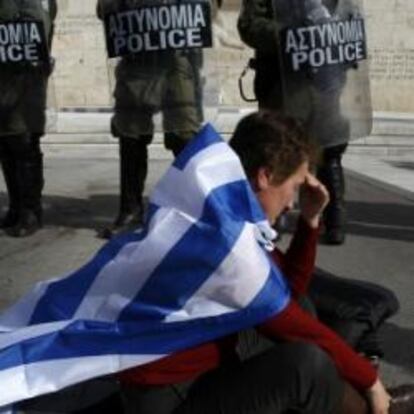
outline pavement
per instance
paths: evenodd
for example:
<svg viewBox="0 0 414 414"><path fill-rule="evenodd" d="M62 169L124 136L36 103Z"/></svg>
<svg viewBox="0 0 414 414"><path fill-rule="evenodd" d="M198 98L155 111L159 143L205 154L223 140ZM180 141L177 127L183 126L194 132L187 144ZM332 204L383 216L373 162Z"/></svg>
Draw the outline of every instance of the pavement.
<svg viewBox="0 0 414 414"><path fill-rule="evenodd" d="M338 247L320 245L317 262L318 266L340 276L371 281L387 286L395 292L401 304L400 312L386 323L381 333L386 354L380 371L387 385L395 385L414 381L414 267L414 118L405 114L382 114L376 113L373 136L352 142L344 158L347 178L347 198L349 210L348 236L345 245ZM108 133L108 114L70 114L62 114L43 142L46 184L44 191L45 225L37 234L24 239L12 239L0 233L0 309L4 309L28 290L36 281L61 275L83 264L103 243L97 236L99 229L113 220L117 206L118 182L118 166L117 145ZM149 194L154 185L170 163L171 155L163 149L158 136L150 150L150 167L145 193ZM231 123L240 113L226 111L219 129L228 135ZM0 177L0 209L7 204L4 183Z"/></svg>

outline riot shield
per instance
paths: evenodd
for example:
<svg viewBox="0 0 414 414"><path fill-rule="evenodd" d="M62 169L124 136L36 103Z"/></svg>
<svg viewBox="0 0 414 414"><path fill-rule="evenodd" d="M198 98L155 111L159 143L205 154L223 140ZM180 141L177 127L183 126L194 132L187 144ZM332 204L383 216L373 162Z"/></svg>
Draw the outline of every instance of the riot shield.
<svg viewBox="0 0 414 414"><path fill-rule="evenodd" d="M7 135L26 133L41 135L45 132L48 82L52 69L53 64L50 54L50 45L52 34L53 21L56 14L55 9L51 9L52 0L45 1L35 0L28 2L18 2L10 0L4 0L0 5L0 134ZM53 110L48 111L51 115ZM53 99L48 101L52 103Z"/></svg>
<svg viewBox="0 0 414 414"><path fill-rule="evenodd" d="M103 24L108 58L109 78L113 83L113 104L114 112L111 122L112 134L119 137L129 137L150 136L157 131L178 135L186 140L192 137L204 120L213 121L217 113L218 91L214 66L214 57L212 31L213 8L209 0L99 0L97 4L97 13Z"/></svg>
<svg viewBox="0 0 414 414"><path fill-rule="evenodd" d="M323 147L332 146L345 143L350 139L369 135L372 127L372 115L369 82L367 56L366 33L360 0L273 0L274 14L279 32L279 49L278 54L280 65L281 91L283 109L288 113L302 120L309 127L311 134L317 138Z"/></svg>
<svg viewBox="0 0 414 414"><path fill-rule="evenodd" d="M45 133L56 133L58 130L58 118L57 99L55 83L52 75L50 76L46 85L45 85L47 90L46 97L46 116Z"/></svg>

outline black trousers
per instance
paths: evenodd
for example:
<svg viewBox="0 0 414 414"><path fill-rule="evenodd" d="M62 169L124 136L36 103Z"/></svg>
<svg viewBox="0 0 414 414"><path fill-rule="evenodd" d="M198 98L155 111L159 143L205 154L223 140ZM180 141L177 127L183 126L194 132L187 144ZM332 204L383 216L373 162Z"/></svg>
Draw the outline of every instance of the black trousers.
<svg viewBox="0 0 414 414"><path fill-rule="evenodd" d="M244 345L245 360L242 355L239 360L202 375L193 381L166 386L150 386L146 387L122 386L122 397L126 414L272 414L292 412L320 414L333 413L342 402L343 384L331 359L319 348L313 345L299 342L293 343L272 343L261 337L253 338L255 331L246 331L244 340L248 343ZM260 349L249 349L251 345Z"/></svg>
<svg viewBox="0 0 414 414"><path fill-rule="evenodd" d="M319 319L333 329L351 346L358 352L361 352L368 356L383 356L383 346L379 330L386 319L397 313L400 305L395 293L386 287L370 282L340 277L321 269L316 269L309 289L309 295L317 310Z"/></svg>
<svg viewBox="0 0 414 414"><path fill-rule="evenodd" d="M15 159L27 156L41 156L40 139L41 135L35 134L22 134L20 135L16 135L10 136L0 137L0 159Z"/></svg>
<svg viewBox="0 0 414 414"><path fill-rule="evenodd" d="M41 202L41 194L43 187L43 169L42 154L40 144L40 135L32 134L22 134L20 135L0 137L0 163L3 171L9 197L9 208L17 213L19 210L24 209L34 211L40 218Z"/></svg>

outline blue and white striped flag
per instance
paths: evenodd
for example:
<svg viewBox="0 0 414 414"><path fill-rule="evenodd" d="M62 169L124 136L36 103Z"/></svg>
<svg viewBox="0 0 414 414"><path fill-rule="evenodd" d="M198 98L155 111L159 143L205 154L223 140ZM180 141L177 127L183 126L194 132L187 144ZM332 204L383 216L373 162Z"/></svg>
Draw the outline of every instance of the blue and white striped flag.
<svg viewBox="0 0 414 414"><path fill-rule="evenodd" d="M282 275L269 258L266 249L273 233L255 196L247 181L238 157L210 125L206 125L175 161L153 191L146 225L142 231L125 234L108 242L89 263L65 277L41 283L0 317L0 406L58 390L81 381L140 365L255 324L283 309L289 300L289 291Z"/></svg>

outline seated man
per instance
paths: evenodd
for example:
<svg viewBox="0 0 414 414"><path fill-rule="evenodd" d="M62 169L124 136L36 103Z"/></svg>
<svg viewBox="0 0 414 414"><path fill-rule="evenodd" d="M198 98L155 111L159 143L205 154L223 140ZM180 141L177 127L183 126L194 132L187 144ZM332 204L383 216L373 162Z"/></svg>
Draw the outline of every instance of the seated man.
<svg viewBox="0 0 414 414"><path fill-rule="evenodd" d="M291 411L307 413L395 413L398 406L393 404L389 412L390 397L384 388L377 372L365 358L357 354L332 331L301 308L302 298L306 296L314 266L321 213L330 199L327 190L309 171L315 152L312 142L302 128L291 119L271 112L250 114L238 124L230 144L239 156L252 187L270 223L274 223L280 214L291 208L296 193L299 189L301 216L288 255L276 250L269 254L282 270L290 286L292 297L284 310L255 328L269 339L273 345L262 351L252 353L246 358L237 354L238 335L230 335L171 355L165 358L124 372L119 375L125 412L145 414L228 413L282 413Z"/></svg>

